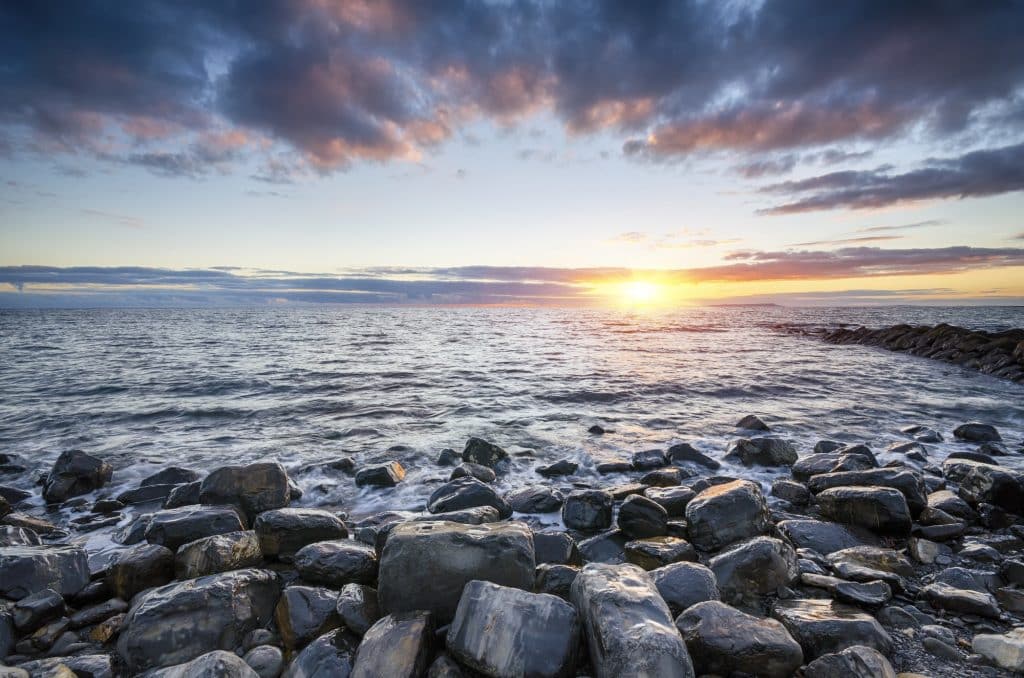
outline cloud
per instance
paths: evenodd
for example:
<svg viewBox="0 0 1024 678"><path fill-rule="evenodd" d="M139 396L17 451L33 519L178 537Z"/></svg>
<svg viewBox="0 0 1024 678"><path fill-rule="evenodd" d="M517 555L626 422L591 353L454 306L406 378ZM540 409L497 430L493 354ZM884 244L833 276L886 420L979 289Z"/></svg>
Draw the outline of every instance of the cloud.
<svg viewBox="0 0 1024 678"><path fill-rule="evenodd" d="M142 218L131 216L111 213L93 209L80 209L80 213L87 216L96 217L113 223L120 226L135 229L141 229L145 227L145 222Z"/></svg>
<svg viewBox="0 0 1024 678"><path fill-rule="evenodd" d="M868 236L828 240L797 243L793 244L792 247L809 247L825 245L837 245L862 244L872 242L880 242L903 239L903 236L881 235L883 236Z"/></svg>
<svg viewBox="0 0 1024 678"><path fill-rule="evenodd" d="M763 188L763 192L797 197L793 201L762 210L762 214L790 214L839 208L858 209L874 209L905 203L950 198L981 197L1024 190L1024 143L999 148L975 150L954 158L929 159L922 168L897 174L886 167L865 171L840 171L804 179L773 184Z"/></svg>
<svg viewBox="0 0 1024 678"><path fill-rule="evenodd" d="M608 243L637 244L642 244L651 249L692 249L707 248L738 243L741 239L717 239L694 237L698 235L703 235L705 231L694 233L684 228L682 231L657 234L637 231L633 231L621 233L609 239Z"/></svg>
<svg viewBox="0 0 1024 678"><path fill-rule="evenodd" d="M868 227L857 229L857 232L866 233L872 233L901 231L935 227L947 223L944 219L932 219L908 224Z"/></svg>

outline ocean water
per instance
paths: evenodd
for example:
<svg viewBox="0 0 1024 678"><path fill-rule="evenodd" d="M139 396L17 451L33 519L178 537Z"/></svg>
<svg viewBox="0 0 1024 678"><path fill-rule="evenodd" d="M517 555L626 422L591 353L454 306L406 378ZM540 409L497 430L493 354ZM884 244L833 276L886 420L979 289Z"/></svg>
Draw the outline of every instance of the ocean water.
<svg viewBox="0 0 1024 678"><path fill-rule="evenodd" d="M952 365L868 347L831 345L771 330L775 323L837 324L953 323L991 331L1024 326L1024 308L911 307L803 309L772 307L697 308L666 312L613 310L342 306L294 309L0 312L0 452L17 455L29 472L0 477L1 484L30 487L63 450L80 449L108 460L116 468L109 495L137 485L141 478L171 464L207 471L221 465L275 458L285 465L305 492L300 505L339 507L355 518L386 509L421 509L427 496L451 471L434 463L442 448L461 449L469 436L484 437L514 454L511 472L499 479L501 489L548 482L567 488L574 482L611 484L631 479L628 475L600 478L593 469L594 460L685 441L719 459L738 434L733 425L744 414L758 413L805 455L820 438L867 443L880 453L892 442L907 440L898 429L912 423L939 429L947 442L928 446L935 462L954 449L974 449L952 440L954 426L975 419L996 425L1014 449L1024 440L1024 387ZM397 458L409 471L404 484L389 490L356 488L351 476L320 471L315 464L345 456L360 465ZM532 469L567 456L582 464L578 477L546 481ZM721 472L769 482L776 472L726 465ZM611 431L601 437L586 433L595 422Z"/></svg>

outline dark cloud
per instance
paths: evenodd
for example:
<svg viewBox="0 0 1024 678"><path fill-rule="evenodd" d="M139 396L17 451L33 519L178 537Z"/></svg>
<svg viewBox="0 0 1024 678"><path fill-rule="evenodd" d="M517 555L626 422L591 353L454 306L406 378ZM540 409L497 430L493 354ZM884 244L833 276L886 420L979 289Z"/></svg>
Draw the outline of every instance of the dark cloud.
<svg viewBox="0 0 1024 678"><path fill-rule="evenodd" d="M955 158L931 159L922 168L898 174L885 167L867 171L843 171L769 185L762 191L796 197L794 201L761 210L766 214L787 214L839 208L858 209L880 208L902 203L947 198L980 197L1024 190L1024 143L1016 145L993 149L976 150Z"/></svg>

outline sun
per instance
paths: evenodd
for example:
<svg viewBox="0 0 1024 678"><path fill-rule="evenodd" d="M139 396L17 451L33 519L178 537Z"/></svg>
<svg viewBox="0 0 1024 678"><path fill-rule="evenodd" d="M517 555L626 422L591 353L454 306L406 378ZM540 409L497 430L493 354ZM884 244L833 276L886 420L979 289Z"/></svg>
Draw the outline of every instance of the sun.
<svg viewBox="0 0 1024 678"><path fill-rule="evenodd" d="M621 284L619 292L621 299L626 302L632 304L651 304L660 300L664 293L664 286L655 282L643 280L635 280L627 282Z"/></svg>

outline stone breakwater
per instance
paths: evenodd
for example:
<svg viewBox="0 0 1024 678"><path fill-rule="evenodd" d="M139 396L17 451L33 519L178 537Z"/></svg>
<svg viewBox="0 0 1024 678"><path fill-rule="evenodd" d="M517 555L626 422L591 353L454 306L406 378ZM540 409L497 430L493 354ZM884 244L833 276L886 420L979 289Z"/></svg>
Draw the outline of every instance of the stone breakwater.
<svg viewBox="0 0 1024 678"><path fill-rule="evenodd" d="M780 677L998 676L1024 671L1024 475L999 462L1024 452L986 423L968 422L948 432L960 445L940 464L931 460L928 447L944 434L914 423L901 430L907 439L887 451L902 458L883 467L869 446L822 440L811 449L798 449L755 416L746 416L723 459L774 473L770 486L719 474L721 462L685 443L635 454L602 470L631 476L625 485L586 480L570 459L534 468L537 484L500 495L494 481L509 470L509 454L494 444L472 437L461 453L445 449L433 463L453 469L420 511L388 511L353 521L343 511L290 506L302 495L281 464L270 462L200 471L170 466L116 497L104 493L114 473L106 461L80 451L63 453L40 484L45 503L79 513L68 526L55 525L30 509L32 494L0 485L0 676L291 677L675 677L745 675ZM396 461L359 468L342 458L323 466L371 493L407 482L404 467ZM120 549L108 560L93 557L64 529L116 525ZM558 514L565 528L542 527L536 516Z"/></svg>
<svg viewBox="0 0 1024 678"><path fill-rule="evenodd" d="M1024 383L1024 329L1014 329L1001 332L987 332L944 324L932 326L913 326L904 324L874 329L861 326L856 328L844 327L834 328L789 324L776 324L772 328L791 334L815 337L832 344L858 344L883 348L960 365L1019 383Z"/></svg>

